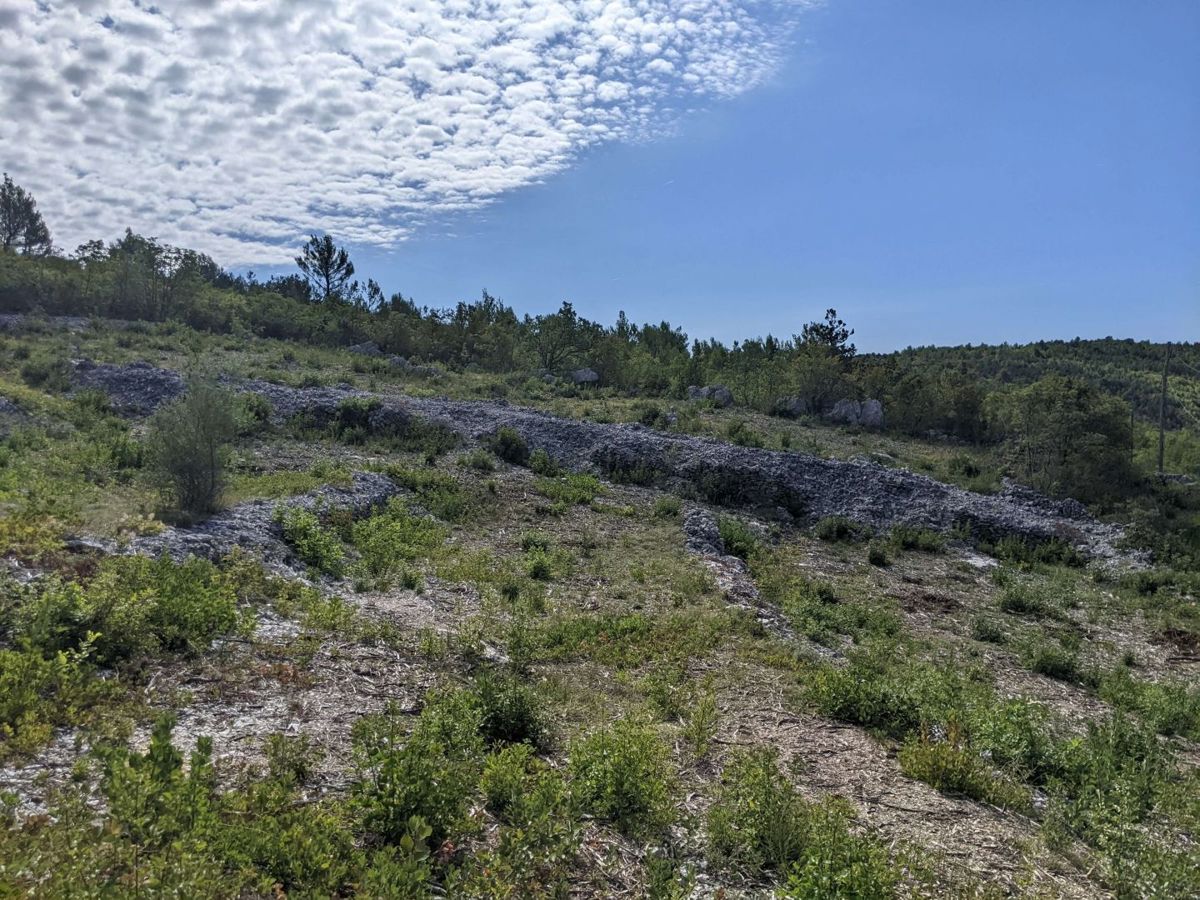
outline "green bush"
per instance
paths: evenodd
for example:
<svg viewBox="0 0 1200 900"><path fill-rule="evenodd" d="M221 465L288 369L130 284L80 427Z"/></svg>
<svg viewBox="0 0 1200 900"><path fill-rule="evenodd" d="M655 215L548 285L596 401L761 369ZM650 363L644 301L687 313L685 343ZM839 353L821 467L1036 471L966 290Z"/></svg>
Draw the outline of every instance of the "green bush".
<svg viewBox="0 0 1200 900"><path fill-rule="evenodd" d="M759 548L759 539L752 529L741 520L727 516L720 516L718 520L718 529L727 552L743 559L749 559Z"/></svg>
<svg viewBox="0 0 1200 900"><path fill-rule="evenodd" d="M682 501L678 497L667 495L658 498L655 503L653 513L656 518L670 519L674 519L680 516L682 509Z"/></svg>
<svg viewBox="0 0 1200 900"><path fill-rule="evenodd" d="M544 449L537 449L530 454L528 462L529 468L536 474L548 477L556 477L563 474L563 470Z"/></svg>
<svg viewBox="0 0 1200 900"><path fill-rule="evenodd" d="M890 560L887 551L886 546L880 542L872 541L868 548L868 561L871 565L879 567L886 567L890 565Z"/></svg>
<svg viewBox="0 0 1200 900"><path fill-rule="evenodd" d="M516 743L504 747L488 755L484 763L480 786L490 811L503 820L507 819L509 813L520 807L533 775L539 767L539 762L530 744Z"/></svg>
<svg viewBox="0 0 1200 900"><path fill-rule="evenodd" d="M708 813L709 855L715 866L754 875L770 870L786 876L782 896L798 898L852 897L879 898L892 897L899 877L890 864L886 850L873 838L855 836L849 828L853 816L843 803L832 799L819 803L807 802L779 771L777 753L773 748L757 748L735 754L724 768L718 793Z"/></svg>
<svg viewBox="0 0 1200 900"><path fill-rule="evenodd" d="M1016 809L1028 809L1030 802L1029 791L1001 776L966 741L965 733L953 717L946 727L944 734L935 739L925 729L919 737L910 737L899 750L898 761L903 772L944 792L959 794L996 805Z"/></svg>
<svg viewBox="0 0 1200 900"><path fill-rule="evenodd" d="M565 507L590 503L603 492L602 485L595 476L583 473L575 473L553 478L539 478L536 483L537 490L555 503Z"/></svg>
<svg viewBox="0 0 1200 900"><path fill-rule="evenodd" d="M275 521L280 524L284 538L304 563L326 574L340 578L345 571L345 551L341 541L335 532L323 526L318 515L311 510L300 506L279 506L275 513Z"/></svg>
<svg viewBox="0 0 1200 900"><path fill-rule="evenodd" d="M525 466L529 463L530 453L528 445L524 438L514 428L507 426L502 426L495 434L484 440L484 446L499 458L515 465Z"/></svg>
<svg viewBox="0 0 1200 900"><path fill-rule="evenodd" d="M152 469L166 500L184 513L203 514L216 510L223 486L229 445L237 434L234 398L229 392L209 382L192 382L184 396L160 408L149 420L147 441Z"/></svg>
<svg viewBox="0 0 1200 900"><path fill-rule="evenodd" d="M437 517L450 522L461 522L471 510L471 500L461 483L452 475L430 468L422 469L394 465L386 467L386 474L399 485L414 492L422 505Z"/></svg>
<svg viewBox="0 0 1200 900"><path fill-rule="evenodd" d="M18 633L43 652L76 651L89 646L92 660L103 665L116 665L130 660L165 653L196 652L206 648L216 636L233 632L238 625L236 582L208 561L192 557L179 564L164 556L157 559L133 556L106 558L96 576L85 585L52 580L40 585L18 614Z"/></svg>
<svg viewBox="0 0 1200 900"><path fill-rule="evenodd" d="M572 791L586 811L614 825L628 835L649 835L660 831L674 820L674 811L672 803L675 781L667 749L654 731L647 727L630 721L623 721L594 732L576 743L571 749L569 763Z"/></svg>
<svg viewBox="0 0 1200 900"><path fill-rule="evenodd" d="M385 508L366 518L353 523L350 530L352 543L361 556L355 571L361 577L379 580L385 586L396 578L405 586L414 586L419 583L419 578L409 565L434 553L445 541L448 529L429 518L413 516L400 498L392 498Z"/></svg>
<svg viewBox="0 0 1200 900"><path fill-rule="evenodd" d="M861 540L869 534L868 530L863 526L843 516L827 516L818 521L814 529L814 533L820 540L830 542L851 542Z"/></svg>
<svg viewBox="0 0 1200 900"><path fill-rule="evenodd" d="M894 525L889 534L889 542L896 550L912 550L931 553L942 553L945 548L945 540L943 536L931 530L904 525Z"/></svg>
<svg viewBox="0 0 1200 900"><path fill-rule="evenodd" d="M488 473L495 471L496 467L495 458L485 450L478 448L458 457L457 465L479 472Z"/></svg>
<svg viewBox="0 0 1200 900"><path fill-rule="evenodd" d="M480 733L482 715L477 698L467 690L434 695L423 709L412 732L406 736L402 732L403 715L395 710L361 719L354 727L354 745L362 774L356 788L356 799L367 826L387 841L398 842L408 833L411 817L418 816L428 824L435 843L464 830L466 815L481 772L484 746Z"/></svg>
<svg viewBox="0 0 1200 900"><path fill-rule="evenodd" d="M474 687L480 711L480 733L489 744L527 743L537 747L544 740L545 730L540 703L532 688L514 676L484 671L475 678Z"/></svg>

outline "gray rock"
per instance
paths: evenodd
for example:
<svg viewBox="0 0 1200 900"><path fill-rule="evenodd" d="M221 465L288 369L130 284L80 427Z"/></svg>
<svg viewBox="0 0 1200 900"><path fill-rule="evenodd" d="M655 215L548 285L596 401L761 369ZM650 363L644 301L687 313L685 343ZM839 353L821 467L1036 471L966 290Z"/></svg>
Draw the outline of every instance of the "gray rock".
<svg viewBox="0 0 1200 900"><path fill-rule="evenodd" d="M582 368L571 372L571 378L572 382L577 385L590 385L598 383L600 379L600 375L590 368Z"/></svg>
<svg viewBox="0 0 1200 900"><path fill-rule="evenodd" d="M174 399L183 394L186 388L184 379L176 372L155 367L143 361L126 365L99 364L86 360L74 362L71 377L74 388L85 390L101 390L108 396L114 411L123 415L147 415L163 403Z"/></svg>
<svg viewBox="0 0 1200 900"><path fill-rule="evenodd" d="M392 355L388 361L390 366L394 368L405 369L409 367L409 362L405 357L397 355Z"/></svg>
<svg viewBox="0 0 1200 900"><path fill-rule="evenodd" d="M809 405L806 399L796 396L789 397L782 397L777 400L774 406L774 411L776 415L789 418L798 418L809 414Z"/></svg>
<svg viewBox="0 0 1200 900"><path fill-rule="evenodd" d="M875 463L827 460L802 453L743 447L724 442L623 424L605 424L557 417L538 411L487 401L382 397L371 422L407 421L390 417L411 416L442 425L475 442L507 425L519 433L531 449L542 449L569 470L594 472L604 477L690 492L716 505L747 509L780 509L806 522L837 514L877 531L902 523L944 532L962 526L978 537L992 540L1012 534L1036 541L1057 537L1095 558L1133 567L1145 562L1136 552L1120 548L1125 532L1120 526L1096 521L1077 503L1049 499L1015 485L998 495L977 494L903 469L886 468ZM346 398L371 394L335 388L300 389L258 381L230 382L235 389L261 394L270 401L276 422L303 412L317 420L332 417ZM174 373L142 367L111 366L94 383L118 390L154 385L162 396L182 387L182 380ZM148 407L163 398L139 395Z"/></svg>
<svg viewBox="0 0 1200 900"><path fill-rule="evenodd" d="M367 341L362 343L350 346L346 349L351 353L373 357L383 356L383 352L376 342L372 341Z"/></svg>
<svg viewBox="0 0 1200 900"><path fill-rule="evenodd" d="M714 385L705 387L691 386L687 387L687 399L692 400L709 400L719 407L727 407L733 404L734 399L731 391L725 385Z"/></svg>
<svg viewBox="0 0 1200 900"><path fill-rule="evenodd" d="M859 424L868 428L881 428L884 423L884 415L882 403L878 400L874 399L866 399L860 405Z"/></svg>
<svg viewBox="0 0 1200 900"><path fill-rule="evenodd" d="M541 376L541 380L545 383L551 385L556 384L558 380L557 377L550 373L543 373Z"/></svg>
<svg viewBox="0 0 1200 900"><path fill-rule="evenodd" d="M830 421L850 425L860 425L861 405L857 400L846 398L837 401L826 416Z"/></svg>
<svg viewBox="0 0 1200 900"><path fill-rule="evenodd" d="M153 556L165 553L178 561L190 555L217 560L240 548L266 563L302 570L305 566L294 558L291 548L283 541L281 529L274 517L279 506L293 506L330 511L348 509L357 517L383 504L401 490L388 478L380 473L354 472L350 486L346 488L327 486L301 496L279 500L256 500L225 510L194 526L185 528L167 528L158 534L135 538L128 546L129 552Z"/></svg>

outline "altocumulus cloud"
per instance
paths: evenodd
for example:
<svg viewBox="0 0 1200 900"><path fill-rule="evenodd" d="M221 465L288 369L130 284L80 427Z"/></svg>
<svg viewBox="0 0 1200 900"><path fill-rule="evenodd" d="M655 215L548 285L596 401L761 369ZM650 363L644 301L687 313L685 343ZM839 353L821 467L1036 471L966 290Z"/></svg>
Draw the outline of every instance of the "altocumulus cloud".
<svg viewBox="0 0 1200 900"><path fill-rule="evenodd" d="M131 228L212 253L225 264L284 262L299 235L320 229L359 245L392 245L433 215L478 207L502 193L549 176L595 142L636 138L662 130L681 109L752 88L772 70L800 0L441 0L75 0L69 3L0 0L0 165L36 194L62 245Z"/></svg>

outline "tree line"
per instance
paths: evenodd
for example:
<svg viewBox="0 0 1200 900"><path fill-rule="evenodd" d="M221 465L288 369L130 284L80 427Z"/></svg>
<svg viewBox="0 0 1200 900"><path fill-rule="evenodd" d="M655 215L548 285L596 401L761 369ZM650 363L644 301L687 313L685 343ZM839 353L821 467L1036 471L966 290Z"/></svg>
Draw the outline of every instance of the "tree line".
<svg viewBox="0 0 1200 900"><path fill-rule="evenodd" d="M341 347L372 340L386 352L462 371L566 375L583 366L595 371L603 388L636 396L683 397L689 385L725 384L741 405L766 413L821 416L843 398L881 400L889 430L1005 447L1012 468L1041 489L1095 499L1119 495L1137 480L1134 450L1146 422L1158 415L1154 368L1160 349L1151 344L1111 339L992 347L920 348L889 354L859 354L851 340L854 332L832 308L788 337L769 336L738 341L694 340L671 322L636 325L622 312L610 327L583 317L566 301L553 313L523 316L484 289L479 299L442 307L423 306L397 292L389 295L372 279L359 283L349 253L329 235L312 235L296 257L296 272L267 279L227 272L207 255L129 232L113 242L89 241L70 254L54 250L32 197L5 178L0 201L0 233L17 235L0 251L0 311L180 322L197 329ZM1171 425L1180 427L1200 404L1197 380L1184 377L1172 386ZM1177 346L1181 365L1200 369L1200 344Z"/></svg>

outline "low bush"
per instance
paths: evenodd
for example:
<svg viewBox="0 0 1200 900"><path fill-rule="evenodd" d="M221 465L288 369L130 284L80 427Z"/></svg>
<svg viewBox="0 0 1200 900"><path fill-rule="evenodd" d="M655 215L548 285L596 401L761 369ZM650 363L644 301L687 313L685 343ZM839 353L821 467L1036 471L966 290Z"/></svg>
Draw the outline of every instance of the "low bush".
<svg viewBox="0 0 1200 900"><path fill-rule="evenodd" d="M585 811L613 824L624 833L633 836L647 836L661 831L674 820L673 798L675 779L666 747L652 729L629 721L623 721L594 732L576 743L571 749L569 762L572 790Z"/></svg>
<svg viewBox="0 0 1200 900"><path fill-rule="evenodd" d="M275 520L281 527L284 539L292 548L303 562L323 573L339 578L345 573L345 550L340 539L336 533L322 524L317 514L308 508L297 506L279 506L275 513Z"/></svg>
<svg viewBox="0 0 1200 900"><path fill-rule="evenodd" d="M715 800L708 813L709 855L714 865L753 876L769 870L785 877L782 896L801 898L846 897L891 898L899 877L889 862L886 850L874 838L854 836L849 827L853 816L845 805L832 799L817 804L806 801L779 771L777 752L769 747L736 753L726 765Z"/></svg>
<svg viewBox="0 0 1200 900"><path fill-rule="evenodd" d="M827 516L818 521L814 529L815 536L822 541L833 542L852 542L861 540L869 535L869 530L863 526L843 516Z"/></svg>
<svg viewBox="0 0 1200 900"><path fill-rule="evenodd" d="M552 478L538 478L536 485L538 491L556 504L565 507L589 504L604 491L599 479L592 475L581 472Z"/></svg>
<svg viewBox="0 0 1200 900"><path fill-rule="evenodd" d="M537 449L530 454L528 464L530 469L536 474L548 477L556 477L564 474L561 467L544 449Z"/></svg>
<svg viewBox="0 0 1200 900"><path fill-rule="evenodd" d="M528 445L524 438L514 428L507 426L502 426L491 436L484 440L484 446L499 458L515 465L525 466L529 463L530 453Z"/></svg>
<svg viewBox="0 0 1200 900"><path fill-rule="evenodd" d="M722 515L718 520L718 529L727 553L748 560L759 548L760 542L754 531L740 519Z"/></svg>
<svg viewBox="0 0 1200 900"><path fill-rule="evenodd" d="M944 792L963 795L999 806L1023 810L1028 808L1031 800L1029 791L1000 774L981 754L967 743L965 731L952 716L946 725L938 728L936 733L924 728L919 736L910 737L901 748L898 755L898 761L903 772Z"/></svg>
<svg viewBox="0 0 1200 900"><path fill-rule="evenodd" d="M533 689L515 676L485 671L475 677L474 688L480 712L480 733L490 745L524 743L539 746L545 737L545 727L540 703Z"/></svg>
<svg viewBox="0 0 1200 900"><path fill-rule="evenodd" d="M385 508L364 519L354 522L350 528L351 542L361 556L355 570L360 577L378 580L385 585L397 578L403 586L414 586L420 579L410 566L418 560L428 557L441 547L447 536L446 527L427 517L413 516L400 498L392 498Z"/></svg>
<svg viewBox="0 0 1200 900"><path fill-rule="evenodd" d="M912 550L931 553L942 553L945 548L945 540L942 535L928 529L904 525L894 525L889 534L888 541L896 550Z"/></svg>
<svg viewBox="0 0 1200 900"><path fill-rule="evenodd" d="M367 826L385 840L398 843L408 832L411 818L418 815L429 827L436 843L467 829L466 815L482 770L484 744L480 734L482 715L477 698L468 691L457 691L434 695L427 703L410 734L403 735L404 716L396 709L358 720L354 729L354 745L362 777L356 786L356 800Z"/></svg>
<svg viewBox="0 0 1200 900"><path fill-rule="evenodd" d="M655 502L653 513L656 518L671 519L678 518L682 510L682 502L679 497L669 496L659 497Z"/></svg>

